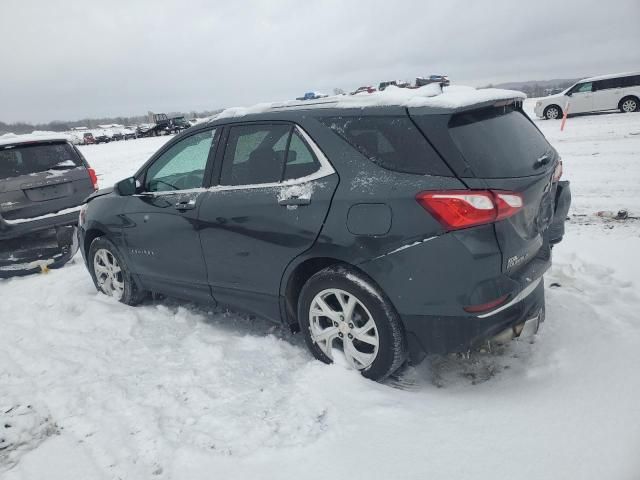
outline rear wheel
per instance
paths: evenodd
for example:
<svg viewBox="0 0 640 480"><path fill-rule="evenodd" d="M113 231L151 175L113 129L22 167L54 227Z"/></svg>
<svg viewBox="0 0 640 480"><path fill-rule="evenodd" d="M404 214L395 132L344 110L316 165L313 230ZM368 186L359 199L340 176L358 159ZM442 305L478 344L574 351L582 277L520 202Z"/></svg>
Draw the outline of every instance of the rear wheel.
<svg viewBox="0 0 640 480"><path fill-rule="evenodd" d="M560 107L556 105L551 105L547 107L546 107L544 111L544 117L549 120L557 119L561 117L562 115L562 111Z"/></svg>
<svg viewBox="0 0 640 480"><path fill-rule="evenodd" d="M89 269L95 285L98 290L106 295L110 296L123 303L130 305L138 304L145 297L145 292L140 289L133 278L124 260L113 243L109 240L103 237L98 237L92 241L89 251L88 260Z"/></svg>
<svg viewBox="0 0 640 480"><path fill-rule="evenodd" d="M622 113L629 113L638 111L640 108L640 102L637 97L629 96L624 98L620 101L619 108Z"/></svg>
<svg viewBox="0 0 640 480"><path fill-rule="evenodd" d="M298 308L298 318L307 346L316 358L326 363L332 363L336 355L341 355L352 368L360 371L363 376L375 380L382 380L394 372L406 360L407 352L405 336L399 317L391 303L367 277L356 270L343 266L331 266L317 273L308 280L301 292Z"/></svg>

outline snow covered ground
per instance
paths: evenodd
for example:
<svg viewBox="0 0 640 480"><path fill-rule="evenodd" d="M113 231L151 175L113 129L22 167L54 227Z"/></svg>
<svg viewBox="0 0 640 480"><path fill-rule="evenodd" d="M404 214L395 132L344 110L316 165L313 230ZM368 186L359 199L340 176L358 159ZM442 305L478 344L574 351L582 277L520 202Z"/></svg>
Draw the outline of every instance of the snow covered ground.
<svg viewBox="0 0 640 480"><path fill-rule="evenodd" d="M559 122L536 121L564 158L565 178L572 180L573 206L565 240L554 252L554 266L547 279L547 321L534 343L516 342L492 352L471 354L469 358L431 358L382 385L361 378L342 365L327 366L311 359L300 337L265 322L169 300L129 308L96 293L79 255L61 271L0 282L0 476L3 480L276 478L281 479L349 478L378 479L430 478L445 479L639 479L640 471L640 382L638 352L640 345L640 225L637 219L622 221L595 215L598 211L627 208L631 216L640 216L640 114L608 114L569 119L565 132L559 132ZM167 137L80 147L106 186L131 174Z"/></svg>

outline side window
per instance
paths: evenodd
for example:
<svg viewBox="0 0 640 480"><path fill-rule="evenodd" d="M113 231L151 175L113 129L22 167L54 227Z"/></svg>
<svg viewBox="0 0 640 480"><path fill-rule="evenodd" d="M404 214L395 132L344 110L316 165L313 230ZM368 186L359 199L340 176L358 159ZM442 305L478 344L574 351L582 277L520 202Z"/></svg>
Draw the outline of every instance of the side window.
<svg viewBox="0 0 640 480"><path fill-rule="evenodd" d="M213 145L216 130L209 130L187 137L174 145L165 152L151 165L147 171L145 183L145 191L155 192L164 191L182 190L202 187L208 158Z"/></svg>
<svg viewBox="0 0 640 480"><path fill-rule="evenodd" d="M242 125L230 127L222 165L222 169L220 183L223 185L236 186L279 182L282 178L286 153L286 146L292 127L288 125L278 124L259 124L257 125Z"/></svg>
<svg viewBox="0 0 640 480"><path fill-rule="evenodd" d="M577 89L576 92L579 93L591 92L592 90L592 82L588 82L580 84L579 84Z"/></svg>
<svg viewBox="0 0 640 480"><path fill-rule="evenodd" d="M413 174L451 176L450 171L408 116L342 116L325 118L321 121L371 161L388 170Z"/></svg>
<svg viewBox="0 0 640 480"><path fill-rule="evenodd" d="M304 177L314 173L320 169L320 163L301 136L294 129L290 142L283 180L290 180Z"/></svg>

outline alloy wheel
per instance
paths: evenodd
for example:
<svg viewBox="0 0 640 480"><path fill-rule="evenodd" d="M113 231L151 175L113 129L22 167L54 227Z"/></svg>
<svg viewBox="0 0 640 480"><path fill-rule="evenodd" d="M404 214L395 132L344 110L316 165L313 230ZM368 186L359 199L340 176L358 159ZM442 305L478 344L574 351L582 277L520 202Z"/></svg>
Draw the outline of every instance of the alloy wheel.
<svg viewBox="0 0 640 480"><path fill-rule="evenodd" d="M557 119L559 115L559 113L558 109L554 107L550 107L547 111L547 118L550 119Z"/></svg>
<svg viewBox="0 0 640 480"><path fill-rule="evenodd" d="M94 271L98 286L102 292L120 301L124 294L124 289L125 285L122 270L113 254L108 249L100 249L95 252L93 263Z"/></svg>
<svg viewBox="0 0 640 480"><path fill-rule="evenodd" d="M624 103L623 101L622 107L623 111L628 113L633 112L635 112L637 108L637 104L635 100L631 99L627 99Z"/></svg>
<svg viewBox="0 0 640 480"><path fill-rule="evenodd" d="M348 363L357 370L362 370L370 366L377 356L379 345L379 337L375 322L369 311L365 306L355 295L340 289L327 289L318 293L311 302L309 316L309 327L312 340L329 359L333 360L333 343L340 344Z"/></svg>

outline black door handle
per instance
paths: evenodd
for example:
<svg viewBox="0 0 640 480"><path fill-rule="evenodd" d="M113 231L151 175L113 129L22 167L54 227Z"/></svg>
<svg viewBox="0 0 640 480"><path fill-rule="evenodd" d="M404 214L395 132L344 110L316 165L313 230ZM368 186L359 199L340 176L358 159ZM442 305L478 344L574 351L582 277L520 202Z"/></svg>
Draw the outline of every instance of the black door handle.
<svg viewBox="0 0 640 480"><path fill-rule="evenodd" d="M196 205L196 201L194 200L191 200L187 201L179 202L175 204L175 208L178 210L188 210L195 209Z"/></svg>
<svg viewBox="0 0 640 480"><path fill-rule="evenodd" d="M296 196L288 198L281 199L278 201L279 205L284 206L303 206L308 205L312 202L310 198L306 198L294 197Z"/></svg>

